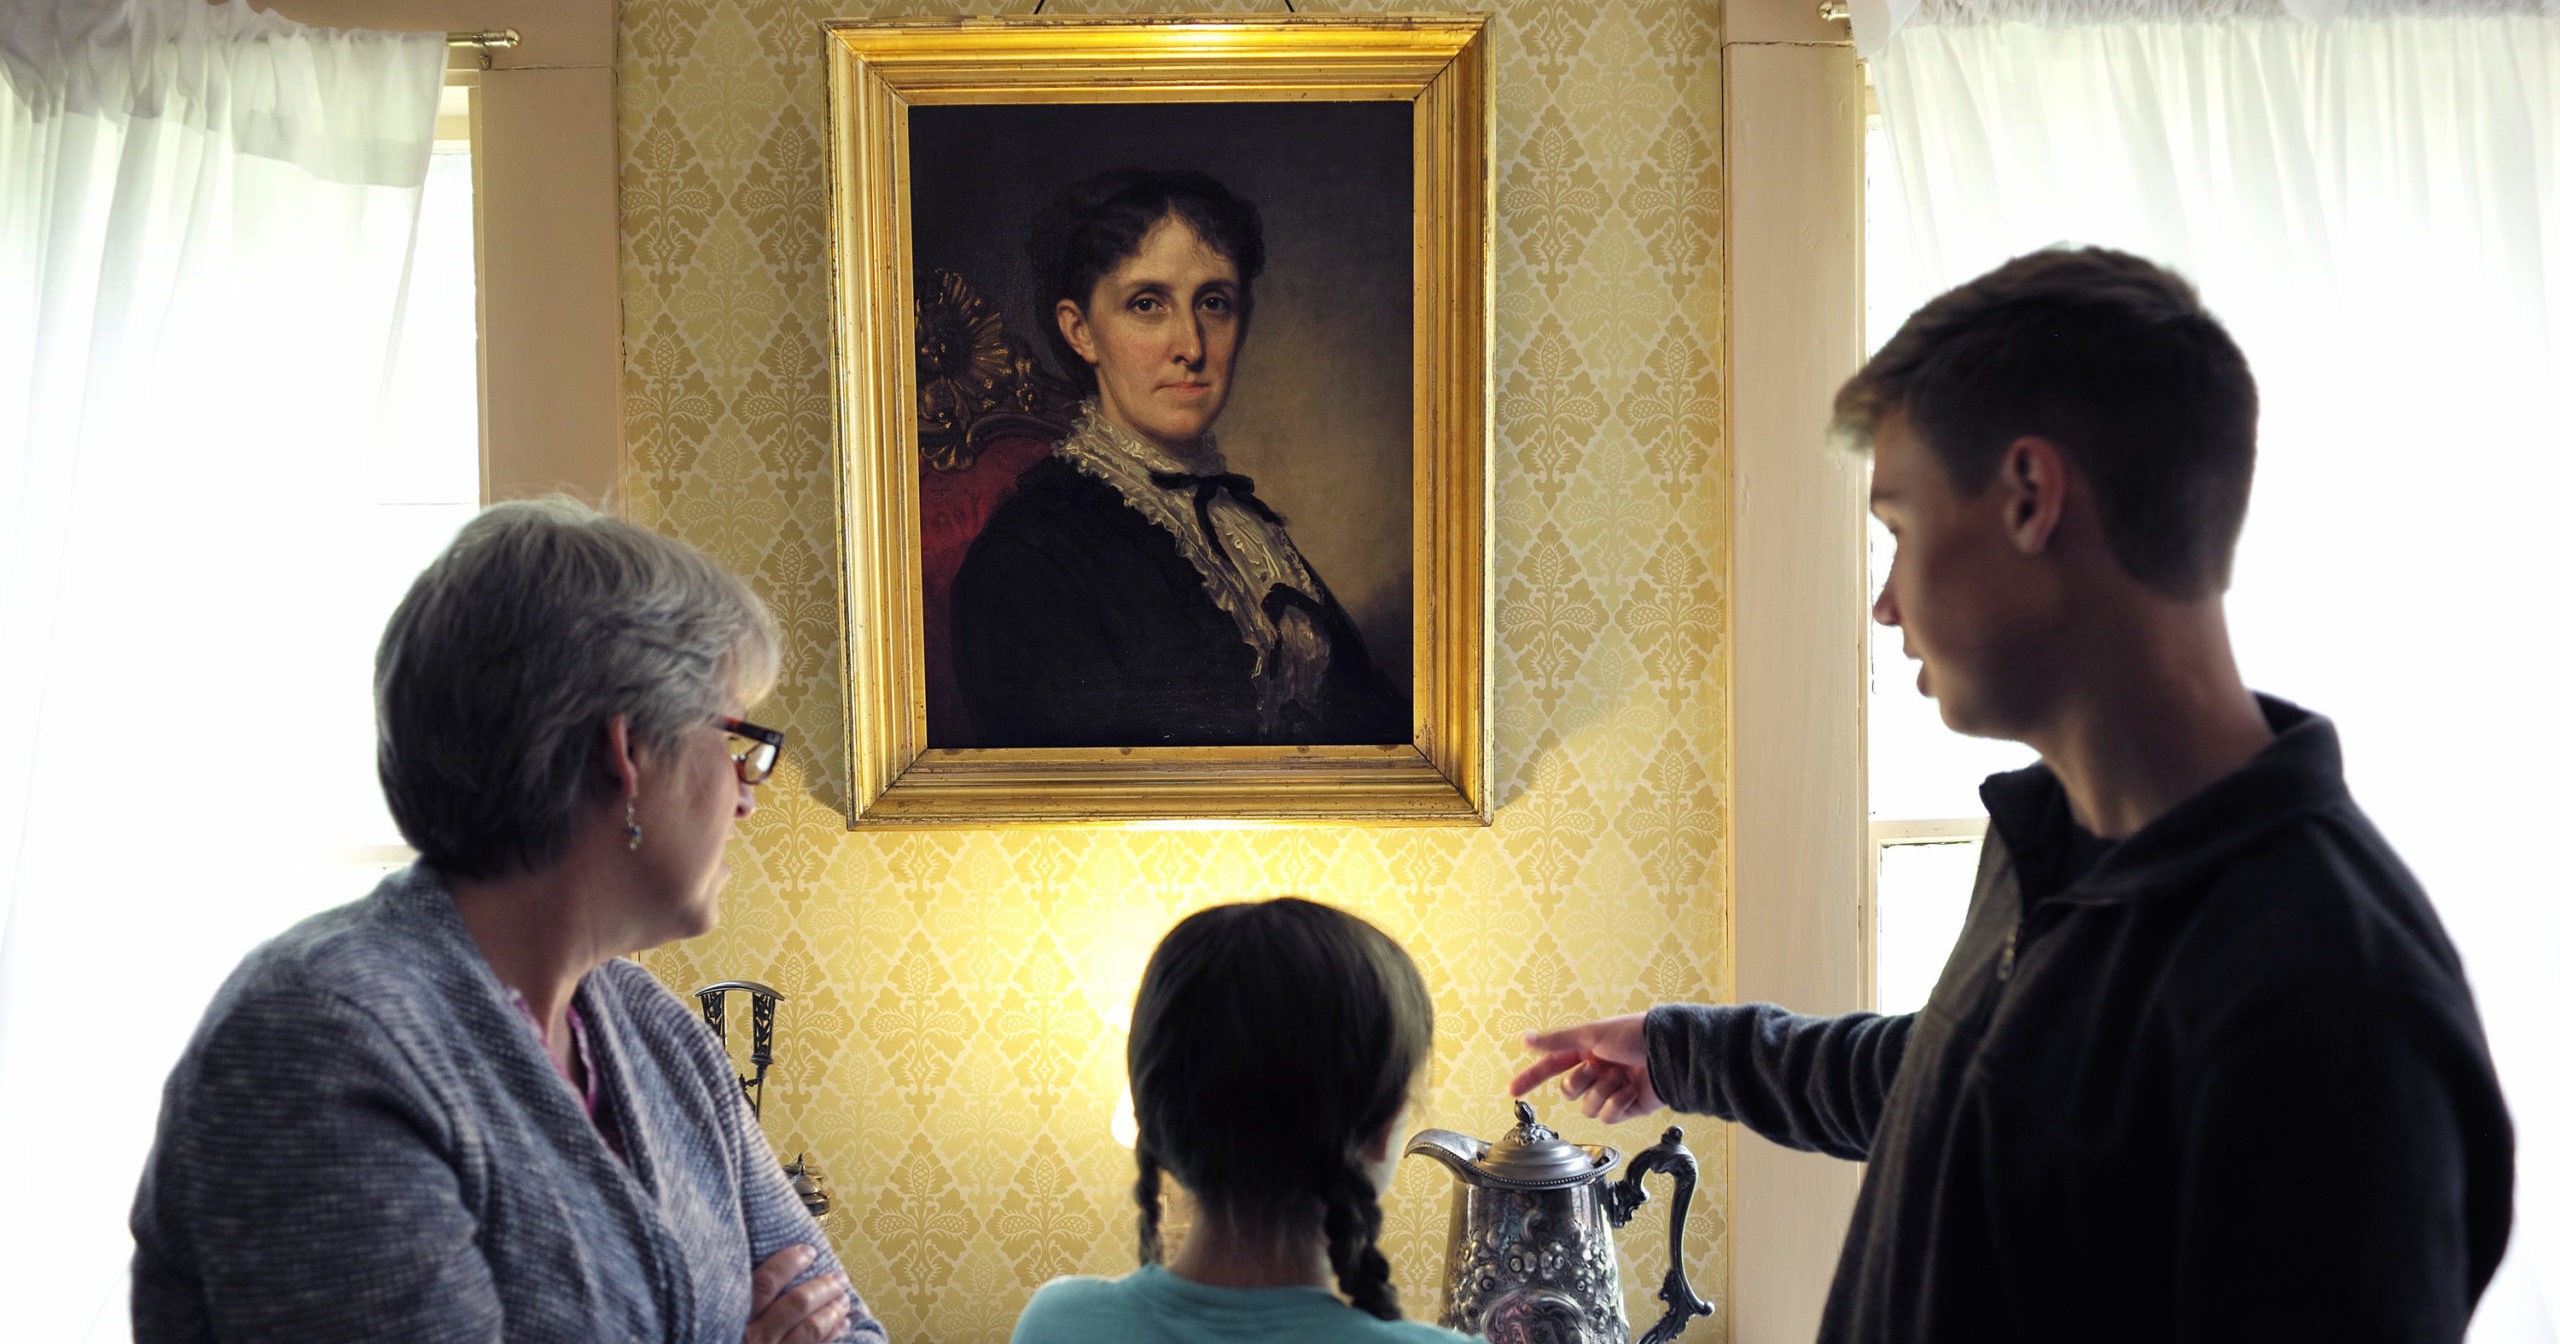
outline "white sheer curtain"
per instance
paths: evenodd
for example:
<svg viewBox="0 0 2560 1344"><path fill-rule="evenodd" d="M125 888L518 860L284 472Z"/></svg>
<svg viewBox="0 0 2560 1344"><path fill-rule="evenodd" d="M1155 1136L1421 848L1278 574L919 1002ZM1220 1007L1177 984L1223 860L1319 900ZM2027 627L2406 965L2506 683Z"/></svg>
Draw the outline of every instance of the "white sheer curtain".
<svg viewBox="0 0 2560 1344"><path fill-rule="evenodd" d="M2260 468L2229 605L2243 670L2254 685L2331 714L2339 722L2352 787L2427 886L2465 959L2519 1133L2518 1216L2509 1259L2472 1329L2474 1341L2550 1340L2560 1286L2560 921L2560 732L2549 599L2560 471L2560 16L2543 4L2361 5L2352 16L2315 25L2257 6L2090 0L2060 6L1969 1L1896 32L1871 63L1891 159L1877 166L1878 219L1905 227L1871 245L1907 251L1913 290L1886 306L1895 313L2018 252L2058 241L2117 245L2166 262L2193 280L2251 357L2263 401Z"/></svg>
<svg viewBox="0 0 2560 1344"><path fill-rule="evenodd" d="M445 57L441 37L311 30L232 0L73 0L13 6L0 20L0 701L12 727L0 736L0 1231L0 1337L53 1341L125 1338L126 1216L166 1070L212 988L244 949L303 911L351 897L343 852L315 851L308 837L379 834L368 754L315 750L315 723L365 718L369 644L388 603L348 585L375 464L369 447L398 315Z"/></svg>

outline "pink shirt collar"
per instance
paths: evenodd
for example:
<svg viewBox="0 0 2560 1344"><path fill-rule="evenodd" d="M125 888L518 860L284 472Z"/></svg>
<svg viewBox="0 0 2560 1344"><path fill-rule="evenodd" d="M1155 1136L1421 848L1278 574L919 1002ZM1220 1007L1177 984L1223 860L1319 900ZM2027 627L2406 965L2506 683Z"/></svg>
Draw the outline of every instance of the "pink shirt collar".
<svg viewBox="0 0 2560 1344"><path fill-rule="evenodd" d="M553 1059L555 1069L578 1097L591 1124L596 1121L600 1096L597 1071L584 1019L572 1001L566 1008L566 1020L571 1039L571 1048L567 1064L551 1055L546 1027L537 1017L520 991L509 985L508 995L524 1021L531 1027L546 1056Z"/></svg>

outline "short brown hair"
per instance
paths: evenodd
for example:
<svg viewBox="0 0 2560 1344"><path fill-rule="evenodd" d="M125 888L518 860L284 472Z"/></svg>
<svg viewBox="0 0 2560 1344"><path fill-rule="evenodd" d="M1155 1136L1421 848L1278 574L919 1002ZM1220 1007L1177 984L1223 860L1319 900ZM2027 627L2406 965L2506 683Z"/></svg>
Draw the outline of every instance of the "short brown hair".
<svg viewBox="0 0 2560 1344"><path fill-rule="evenodd" d="M2226 589L2254 466L2257 393L2245 357L2184 279L2136 255L2092 247L2030 252L1935 298L1911 316L1834 398L1834 428L1864 447L1884 417L1902 411L1965 496L1985 487L2010 443L2027 434L2049 438L2090 482L2102 533L2116 561L2135 579L2174 598L2194 599Z"/></svg>

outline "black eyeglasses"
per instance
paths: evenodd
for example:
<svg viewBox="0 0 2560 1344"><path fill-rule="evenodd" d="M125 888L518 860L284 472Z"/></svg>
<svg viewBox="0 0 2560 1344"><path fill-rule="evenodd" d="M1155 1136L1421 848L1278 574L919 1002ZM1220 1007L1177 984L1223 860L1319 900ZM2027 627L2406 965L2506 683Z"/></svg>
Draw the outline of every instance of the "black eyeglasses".
<svg viewBox="0 0 2560 1344"><path fill-rule="evenodd" d="M785 740L783 732L734 718L722 716L713 720L731 736L731 754L739 780L747 786L766 782L775 767Z"/></svg>

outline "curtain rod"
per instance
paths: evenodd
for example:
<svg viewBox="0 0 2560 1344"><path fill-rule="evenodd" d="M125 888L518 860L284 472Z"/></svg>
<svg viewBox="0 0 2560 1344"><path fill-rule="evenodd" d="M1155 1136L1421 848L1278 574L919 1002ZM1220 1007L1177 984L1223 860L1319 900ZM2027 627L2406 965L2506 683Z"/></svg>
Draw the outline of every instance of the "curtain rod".
<svg viewBox="0 0 2560 1344"><path fill-rule="evenodd" d="M447 32L445 38L448 48L477 48L479 65L482 70L492 69L492 52L501 49L511 49L520 45L522 39L517 29L508 28L475 32Z"/></svg>

